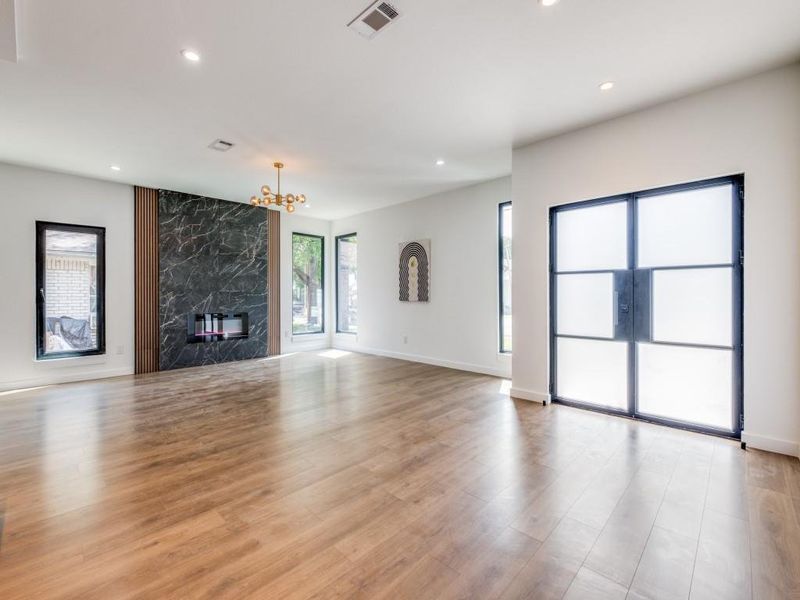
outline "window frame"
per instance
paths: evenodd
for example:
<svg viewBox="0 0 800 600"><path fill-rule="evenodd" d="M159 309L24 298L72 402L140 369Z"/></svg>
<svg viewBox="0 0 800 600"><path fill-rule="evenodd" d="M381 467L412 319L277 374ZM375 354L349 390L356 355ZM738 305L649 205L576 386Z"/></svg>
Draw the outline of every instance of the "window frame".
<svg viewBox="0 0 800 600"><path fill-rule="evenodd" d="M351 232L353 233L344 234L335 236L335 312L336 334L358 335L358 331L345 331L341 329L339 317L340 296L339 281L339 259L340 255L339 250L339 243L341 239L348 238L357 238L358 236L357 232Z"/></svg>
<svg viewBox="0 0 800 600"><path fill-rule="evenodd" d="M294 268L294 236L298 236L316 239L320 241L321 247L320 288L322 292L322 298L320 310L320 329L317 331L294 332L293 309L293 301L291 310L292 336L321 335L325 333L326 321L325 306L326 308L326 299L325 280L326 276L325 261L325 236L294 231L293 230L291 242L292 246L291 261L292 290L294 290L293 286Z"/></svg>
<svg viewBox="0 0 800 600"><path fill-rule="evenodd" d="M106 353L106 316L105 303L106 261L105 250L106 228L46 221L36 221L36 277L35 297L36 301L36 361L102 355ZM97 322L96 335L97 347L93 349L55 352L46 352L46 337L44 324L46 316L46 234L47 230L54 230L97 235L96 266L96 297L97 307L96 314Z"/></svg>
<svg viewBox="0 0 800 600"><path fill-rule="evenodd" d="M500 354L509 355L513 354L513 341L511 350L506 350L504 342L504 318L503 309L504 303L503 280L503 210L507 207L513 207L512 201L505 201L498 204L497 236L498 250L498 350Z"/></svg>

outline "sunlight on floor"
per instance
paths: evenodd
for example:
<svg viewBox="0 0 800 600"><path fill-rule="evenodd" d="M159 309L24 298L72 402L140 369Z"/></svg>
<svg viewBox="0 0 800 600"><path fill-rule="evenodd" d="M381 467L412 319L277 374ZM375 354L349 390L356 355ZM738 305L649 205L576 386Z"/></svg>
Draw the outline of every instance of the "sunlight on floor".
<svg viewBox="0 0 800 600"><path fill-rule="evenodd" d="M510 394L511 386L511 380L503 379L500 384L499 393L506 394Z"/></svg>
<svg viewBox="0 0 800 600"><path fill-rule="evenodd" d="M282 354L266 357L258 360L261 360L266 361L279 359L281 358L285 358L293 355L297 353L285 353L283 354Z"/></svg>
<svg viewBox="0 0 800 600"><path fill-rule="evenodd" d="M11 390L4 391L0 391L0 397L3 396L15 394L30 391L41 389L44 389L51 386L36 386L38 387L23 388Z"/></svg>
<svg viewBox="0 0 800 600"><path fill-rule="evenodd" d="M318 356L328 358L337 359L351 354L352 352L340 350L332 349L319 353Z"/></svg>

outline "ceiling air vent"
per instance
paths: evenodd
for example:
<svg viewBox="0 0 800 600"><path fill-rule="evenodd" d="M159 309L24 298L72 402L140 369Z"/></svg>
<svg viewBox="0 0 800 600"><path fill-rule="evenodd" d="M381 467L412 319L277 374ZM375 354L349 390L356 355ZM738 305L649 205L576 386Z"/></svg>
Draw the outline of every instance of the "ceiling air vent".
<svg viewBox="0 0 800 600"><path fill-rule="evenodd" d="M217 139L209 145L209 149L210 148L217 151L224 152L230 150L234 145L233 143L219 139Z"/></svg>
<svg viewBox="0 0 800 600"><path fill-rule="evenodd" d="M352 29L367 39L371 39L380 31L393 21L400 17L398 11L389 3L378 0L371 5L348 24L348 27Z"/></svg>

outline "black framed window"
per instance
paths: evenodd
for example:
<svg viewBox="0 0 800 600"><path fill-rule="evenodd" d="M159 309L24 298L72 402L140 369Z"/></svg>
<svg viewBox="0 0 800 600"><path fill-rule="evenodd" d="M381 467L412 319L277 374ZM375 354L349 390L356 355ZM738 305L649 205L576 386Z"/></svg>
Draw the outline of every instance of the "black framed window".
<svg viewBox="0 0 800 600"><path fill-rule="evenodd" d="M512 203L509 201L499 204L498 223L498 257L499 289L499 349L501 353L512 353L512 297L511 293L512 277Z"/></svg>
<svg viewBox="0 0 800 600"><path fill-rule="evenodd" d="M356 334L358 329L357 308L357 233L336 236L336 314L337 332Z"/></svg>
<svg viewBox="0 0 800 600"><path fill-rule="evenodd" d="M292 233L292 334L305 334L322 333L324 329L324 237L315 235L299 233Z"/></svg>
<svg viewBox="0 0 800 600"><path fill-rule="evenodd" d="M36 221L36 279L37 335L36 352L37 360L101 354L105 352L105 228Z"/></svg>

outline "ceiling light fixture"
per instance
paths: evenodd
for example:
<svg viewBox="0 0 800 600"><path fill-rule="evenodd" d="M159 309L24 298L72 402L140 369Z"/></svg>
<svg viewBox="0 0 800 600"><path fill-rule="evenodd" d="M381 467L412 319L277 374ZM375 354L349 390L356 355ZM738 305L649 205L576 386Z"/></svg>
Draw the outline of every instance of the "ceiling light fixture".
<svg viewBox="0 0 800 600"><path fill-rule="evenodd" d="M183 49L180 54L186 59L192 62L199 62L201 56L197 52L189 49Z"/></svg>
<svg viewBox="0 0 800 600"><path fill-rule="evenodd" d="M261 197L257 196L252 196L249 203L253 206L268 206L273 204L278 207L284 207L289 214L295 211L295 203L305 204L306 200L306 196L302 194L296 196L290 193L285 196L281 195L280 188L280 171L285 165L279 161L272 164L278 170L277 183L277 193L273 194L269 186L265 185L261 187Z"/></svg>
<svg viewBox="0 0 800 600"><path fill-rule="evenodd" d="M607 91L611 90L614 86L615 85L613 81L608 81L604 82L599 85L599 89L602 91Z"/></svg>
<svg viewBox="0 0 800 600"><path fill-rule="evenodd" d="M442 166L445 165L445 161L442 159L437 159L435 164L438 166Z"/></svg>
<svg viewBox="0 0 800 600"><path fill-rule="evenodd" d="M121 167L117 165L110 165L110 169L114 171L120 171L121 169Z"/></svg>
<svg viewBox="0 0 800 600"><path fill-rule="evenodd" d="M558 3L560 1L558 0L539 0L541 5L545 7L549 7L554 5Z"/></svg>

